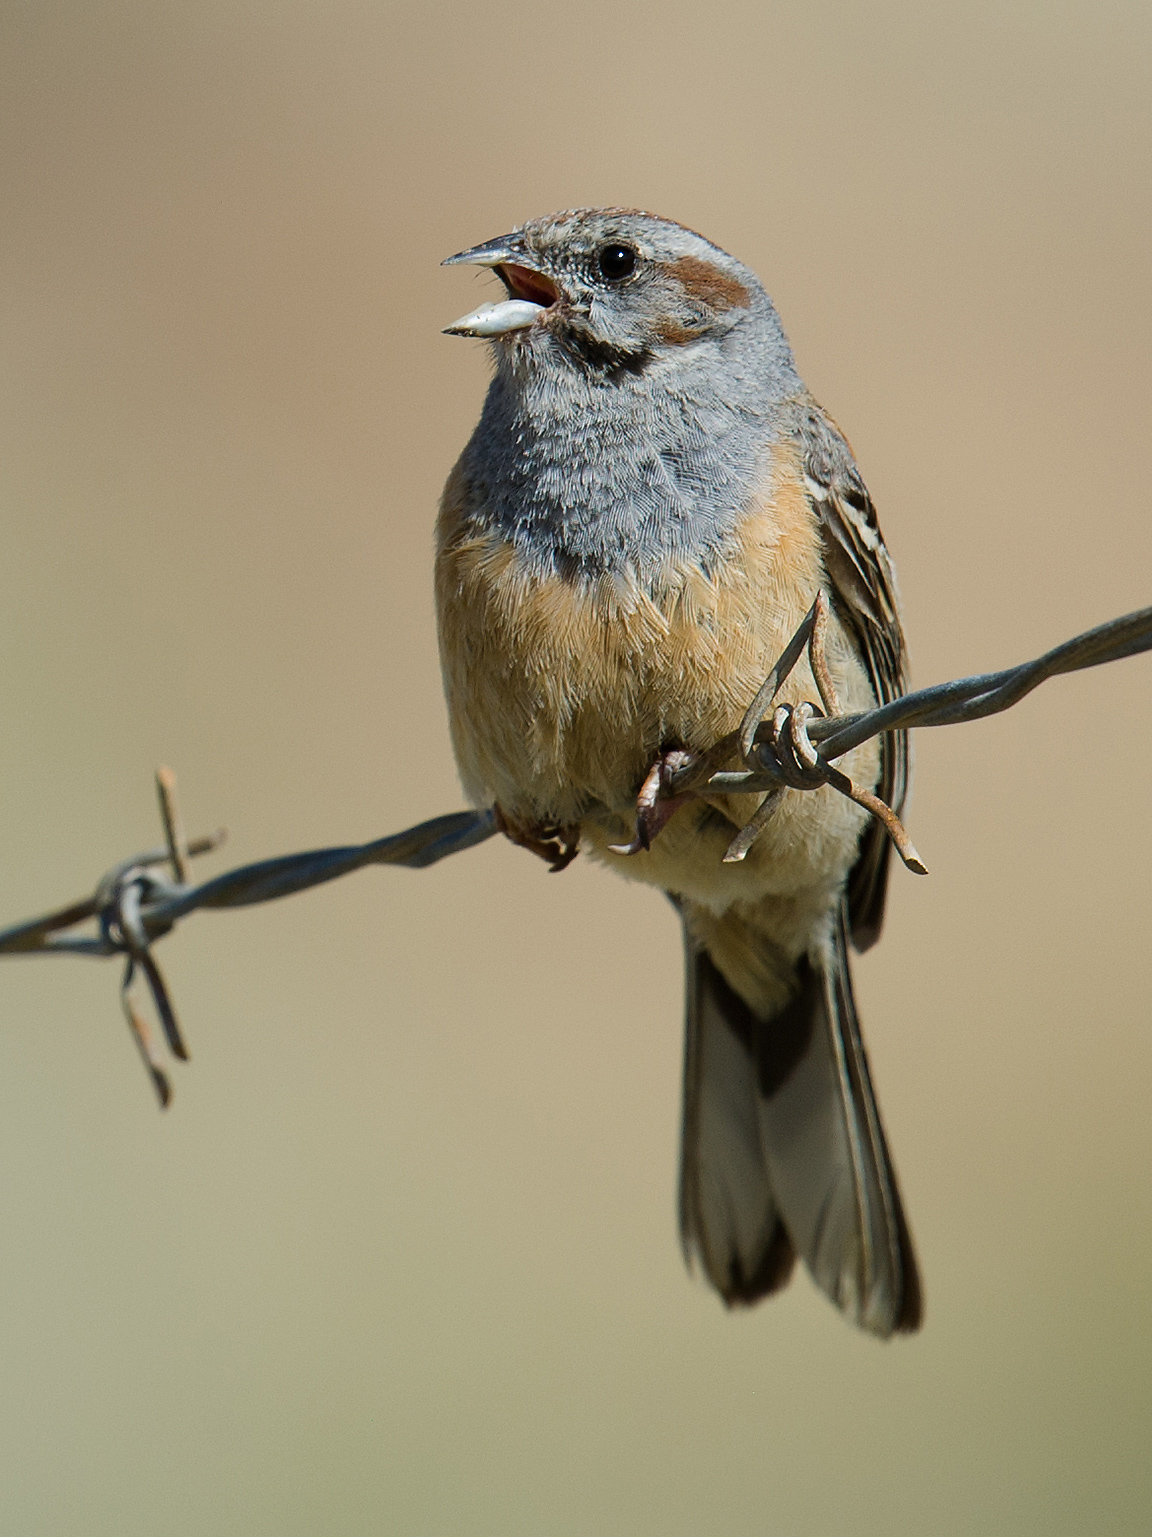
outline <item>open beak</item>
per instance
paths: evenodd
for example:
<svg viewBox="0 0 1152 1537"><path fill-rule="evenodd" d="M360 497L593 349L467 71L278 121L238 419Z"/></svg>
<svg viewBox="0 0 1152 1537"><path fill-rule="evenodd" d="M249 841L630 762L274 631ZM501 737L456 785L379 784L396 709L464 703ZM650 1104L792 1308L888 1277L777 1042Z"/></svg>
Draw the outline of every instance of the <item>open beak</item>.
<svg viewBox="0 0 1152 1537"><path fill-rule="evenodd" d="M444 334L486 337L496 336L526 328L561 298L557 286L548 276L537 268L519 236L509 236L496 239L449 257L442 265L472 264L491 268L497 273L508 292L508 299L500 303L484 305L445 328Z"/></svg>

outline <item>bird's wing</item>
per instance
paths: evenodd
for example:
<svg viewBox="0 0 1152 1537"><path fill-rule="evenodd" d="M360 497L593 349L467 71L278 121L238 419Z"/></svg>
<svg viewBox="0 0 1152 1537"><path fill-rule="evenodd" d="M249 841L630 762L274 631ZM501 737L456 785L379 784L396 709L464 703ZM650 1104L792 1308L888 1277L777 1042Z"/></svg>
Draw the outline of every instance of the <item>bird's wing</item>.
<svg viewBox="0 0 1152 1537"><path fill-rule="evenodd" d="M813 400L799 402L793 429L799 447L808 497L819 522L825 567L840 619L855 639L878 702L886 703L906 691L907 663L894 568L883 539L872 500L856 466L851 449L835 425ZM878 939L883 920L890 846L882 827L873 820L864 832L848 886L849 925L854 948L865 950ZM881 739L881 775L876 791L899 815L908 790L909 756L906 731L885 734Z"/></svg>

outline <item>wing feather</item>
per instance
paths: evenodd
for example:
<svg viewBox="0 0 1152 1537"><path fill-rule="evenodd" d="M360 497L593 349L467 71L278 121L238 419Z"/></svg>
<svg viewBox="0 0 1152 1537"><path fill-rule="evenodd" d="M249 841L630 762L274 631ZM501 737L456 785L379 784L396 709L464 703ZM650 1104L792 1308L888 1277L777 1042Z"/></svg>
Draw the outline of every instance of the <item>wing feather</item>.
<svg viewBox="0 0 1152 1537"><path fill-rule="evenodd" d="M895 572L878 523L875 508L844 437L814 400L800 402L794 429L802 457L807 493L820 527L824 561L839 616L856 640L878 702L887 703L907 690L907 663ZM888 838L875 821L864 832L848 886L849 925L854 947L863 951L876 941L882 927L890 852ZM899 815L906 799L910 770L907 732L887 733L881 740L881 772L876 791Z"/></svg>

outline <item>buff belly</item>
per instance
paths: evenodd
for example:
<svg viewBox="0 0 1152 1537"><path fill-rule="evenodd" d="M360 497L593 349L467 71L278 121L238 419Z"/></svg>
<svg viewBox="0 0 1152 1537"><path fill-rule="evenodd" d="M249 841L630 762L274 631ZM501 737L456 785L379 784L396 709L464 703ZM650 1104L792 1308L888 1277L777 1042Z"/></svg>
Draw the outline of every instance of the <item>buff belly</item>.
<svg viewBox="0 0 1152 1537"><path fill-rule="evenodd" d="M645 583L606 576L590 582L534 574L512 544L487 532L459 465L447 485L439 518L436 572L440 649L453 743L466 793L479 806L495 803L520 824L580 825L582 847L628 877L656 884L713 913L781 902L781 920L810 930L813 910L830 910L853 860L865 813L833 791L790 792L743 864L721 863L734 827L745 822L757 803L753 796L690 804L673 819L648 852L626 858L608 852L609 844L629 841L636 793L656 754L670 745L703 750L734 729L823 582L819 535L796 465L782 453L775 456L773 474L728 545L710 559L708 573L693 565L671 567ZM845 711L867 709L875 702L865 670L835 618L828 634L828 663ZM840 762L859 785L875 785L880 753L872 741ZM805 661L780 692L784 701L819 698Z"/></svg>

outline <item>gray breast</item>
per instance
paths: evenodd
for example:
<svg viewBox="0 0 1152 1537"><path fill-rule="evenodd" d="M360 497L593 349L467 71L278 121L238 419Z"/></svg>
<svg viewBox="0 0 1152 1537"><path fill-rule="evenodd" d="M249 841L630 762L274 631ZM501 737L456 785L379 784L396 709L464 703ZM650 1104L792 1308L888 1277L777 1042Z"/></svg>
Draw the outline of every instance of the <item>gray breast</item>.
<svg viewBox="0 0 1152 1537"><path fill-rule="evenodd" d="M501 350L480 421L466 451L464 463L477 523L514 543L531 569L580 577L634 571L642 582L672 558L704 566L732 532L770 460L780 400L801 387L793 369L764 368L761 358L734 356L728 346L706 345L652 358L639 370L598 373L575 368L559 351L511 364Z"/></svg>

